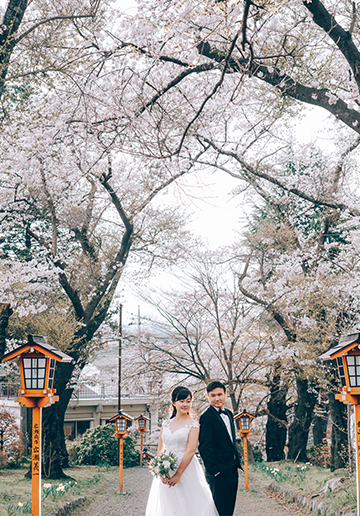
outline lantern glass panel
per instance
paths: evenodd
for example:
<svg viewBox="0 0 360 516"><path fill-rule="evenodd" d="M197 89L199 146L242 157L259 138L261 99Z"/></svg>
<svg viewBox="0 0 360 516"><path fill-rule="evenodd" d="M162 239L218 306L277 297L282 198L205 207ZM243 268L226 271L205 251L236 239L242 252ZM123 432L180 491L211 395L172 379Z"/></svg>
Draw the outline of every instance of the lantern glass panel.
<svg viewBox="0 0 360 516"><path fill-rule="evenodd" d="M246 416L244 416L240 418L241 430L249 430L250 424L250 418Z"/></svg>
<svg viewBox="0 0 360 516"><path fill-rule="evenodd" d="M32 385L32 373L31 369L32 359L30 358L24 358L23 361L24 378L25 382L25 388L27 389L31 389Z"/></svg>
<svg viewBox="0 0 360 516"><path fill-rule="evenodd" d="M144 419L140 419L139 422L139 428L144 428L145 426L145 421Z"/></svg>
<svg viewBox="0 0 360 516"><path fill-rule="evenodd" d="M49 373L49 377L48 388L51 389L53 388L53 384L55 369L56 362L54 359L50 359Z"/></svg>
<svg viewBox="0 0 360 516"><path fill-rule="evenodd" d="M360 355L347 355L346 358L348 369L349 379L351 388L352 387L359 387L360 385Z"/></svg>
<svg viewBox="0 0 360 516"><path fill-rule="evenodd" d="M44 389L45 380L46 364L46 358L24 358L23 361L24 376L26 389Z"/></svg>
<svg viewBox="0 0 360 516"><path fill-rule="evenodd" d="M346 387L346 380L344 368L343 361L343 357L338 357L337 359L337 363L338 367L339 375L342 387Z"/></svg>
<svg viewBox="0 0 360 516"><path fill-rule="evenodd" d="M126 420L123 418L119 418L116 420L117 430L120 432L124 432L126 427Z"/></svg>

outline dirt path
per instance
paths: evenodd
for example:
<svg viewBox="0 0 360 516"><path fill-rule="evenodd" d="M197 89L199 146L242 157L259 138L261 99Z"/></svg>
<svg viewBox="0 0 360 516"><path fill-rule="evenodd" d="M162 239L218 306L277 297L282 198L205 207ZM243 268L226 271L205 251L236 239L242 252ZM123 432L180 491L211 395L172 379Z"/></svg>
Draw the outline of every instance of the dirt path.
<svg viewBox="0 0 360 516"><path fill-rule="evenodd" d="M114 480L103 493L97 493L93 500L81 509L79 508L71 514L74 516L143 516L145 513L146 504L152 478L147 468L132 468L124 471L124 494L118 493L118 474L114 472ZM244 478L242 474L240 479L236 510L234 516L287 516L294 515L299 516L303 514L301 510L292 504L287 504L277 495L268 491L268 495L264 492L250 480L248 492L244 488Z"/></svg>

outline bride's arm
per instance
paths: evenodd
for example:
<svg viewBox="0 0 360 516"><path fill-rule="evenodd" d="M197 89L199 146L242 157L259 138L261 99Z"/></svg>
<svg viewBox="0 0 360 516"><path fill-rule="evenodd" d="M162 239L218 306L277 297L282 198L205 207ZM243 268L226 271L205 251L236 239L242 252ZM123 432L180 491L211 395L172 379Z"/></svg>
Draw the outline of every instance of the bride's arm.
<svg viewBox="0 0 360 516"><path fill-rule="evenodd" d="M162 437L163 428L162 427L160 433L159 437L159 441L157 451L157 456L158 456L164 451L165 447L165 446L163 442ZM165 478L161 477L161 480L163 484L167 484L168 482L169 481Z"/></svg>
<svg viewBox="0 0 360 516"><path fill-rule="evenodd" d="M199 432L199 428L191 428L189 432L188 444L184 455L182 460L174 476L171 477L168 481L168 486L172 486L176 485L179 481L182 474L183 473L195 454L198 442Z"/></svg>

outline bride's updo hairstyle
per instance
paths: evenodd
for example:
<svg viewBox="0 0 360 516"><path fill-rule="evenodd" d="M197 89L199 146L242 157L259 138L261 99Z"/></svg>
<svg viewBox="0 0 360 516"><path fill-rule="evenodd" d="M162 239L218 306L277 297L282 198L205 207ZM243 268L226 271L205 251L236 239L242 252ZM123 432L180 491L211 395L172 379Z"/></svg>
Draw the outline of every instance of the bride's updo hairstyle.
<svg viewBox="0 0 360 516"><path fill-rule="evenodd" d="M182 386L178 386L173 390L171 398L172 403L174 403L177 401L185 400L189 395L192 400L192 395L191 391L187 388ZM172 413L170 417L170 419L174 418L175 417L177 412L176 408L173 404L172 407Z"/></svg>

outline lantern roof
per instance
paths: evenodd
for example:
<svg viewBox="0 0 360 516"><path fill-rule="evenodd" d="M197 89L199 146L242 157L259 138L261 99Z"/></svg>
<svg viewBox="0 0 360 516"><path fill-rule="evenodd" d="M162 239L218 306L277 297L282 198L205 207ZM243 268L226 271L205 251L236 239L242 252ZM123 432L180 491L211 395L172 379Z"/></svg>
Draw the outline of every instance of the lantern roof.
<svg viewBox="0 0 360 516"><path fill-rule="evenodd" d="M47 342L47 337L34 335L28 335L28 343L21 346L6 354L2 357L2 361L6 362L7 361L14 362L18 361L21 355L31 350L35 350L42 354L60 362L70 362L74 359L68 355L59 350Z"/></svg>
<svg viewBox="0 0 360 516"><path fill-rule="evenodd" d="M153 457L154 459L154 455L148 452L145 452L144 450L143 455L144 457L152 459Z"/></svg>
<svg viewBox="0 0 360 516"><path fill-rule="evenodd" d="M244 412L239 412L233 416L235 420L241 417L248 417L252 419L255 419L256 417L246 411L242 411Z"/></svg>
<svg viewBox="0 0 360 516"><path fill-rule="evenodd" d="M121 418L128 420L129 421L133 421L133 418L131 416L120 410L120 412L114 416L109 419L109 422L117 421L115 420Z"/></svg>
<svg viewBox="0 0 360 516"><path fill-rule="evenodd" d="M137 421L141 419L148 421L150 421L150 419L142 414L140 416L134 419L134 421Z"/></svg>
<svg viewBox="0 0 360 516"><path fill-rule="evenodd" d="M332 360L344 355L360 345L360 333L352 333L354 334L349 334L341 337L339 343L320 356L319 358L324 361L328 360Z"/></svg>

